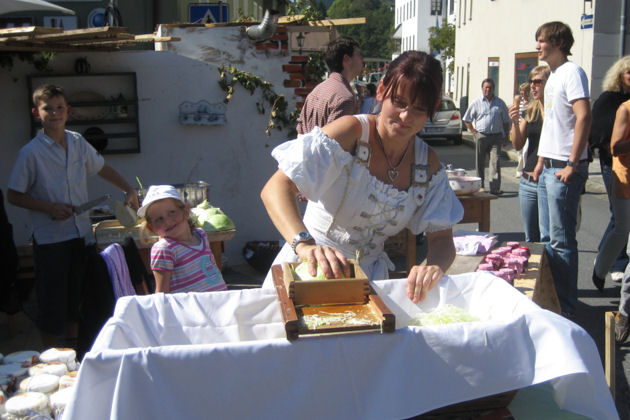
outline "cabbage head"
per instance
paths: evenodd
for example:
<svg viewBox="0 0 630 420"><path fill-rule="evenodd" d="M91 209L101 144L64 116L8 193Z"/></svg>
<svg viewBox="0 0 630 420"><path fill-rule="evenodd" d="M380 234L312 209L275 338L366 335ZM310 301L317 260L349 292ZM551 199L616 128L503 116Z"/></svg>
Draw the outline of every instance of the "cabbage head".
<svg viewBox="0 0 630 420"><path fill-rule="evenodd" d="M325 280L327 279L322 270L319 264L317 264L317 272L316 276L311 276L308 269L308 265L307 261L303 261L303 262L296 266L294 270L295 275L294 276L295 279L304 281L313 280Z"/></svg>
<svg viewBox="0 0 630 420"><path fill-rule="evenodd" d="M228 216L223 213L220 208L210 206L206 199L201 204L191 209L191 216L197 226L202 228L205 232L211 232L235 229L235 225Z"/></svg>

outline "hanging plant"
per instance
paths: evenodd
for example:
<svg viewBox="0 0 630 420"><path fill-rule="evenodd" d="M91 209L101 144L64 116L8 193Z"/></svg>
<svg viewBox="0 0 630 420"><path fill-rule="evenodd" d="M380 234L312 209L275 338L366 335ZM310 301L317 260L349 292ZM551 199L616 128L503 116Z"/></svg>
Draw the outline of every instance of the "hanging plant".
<svg viewBox="0 0 630 420"><path fill-rule="evenodd" d="M327 71L327 67L324 60L323 54L320 52L315 52L308 56L307 64L305 68L305 75L308 81L319 83L319 82L323 81Z"/></svg>
<svg viewBox="0 0 630 420"><path fill-rule="evenodd" d="M14 58L17 58L21 61L30 62L37 71L46 71L48 72L52 70L49 65L55 55L55 52L42 52L38 53L24 52L0 52L0 67L11 70L14 64Z"/></svg>
<svg viewBox="0 0 630 420"><path fill-rule="evenodd" d="M323 19L326 15L326 9L319 3L315 4L310 0L297 0L292 2L288 2L287 16L296 18L292 21L295 23L302 24L309 21L314 21Z"/></svg>
<svg viewBox="0 0 630 420"><path fill-rule="evenodd" d="M265 132L270 137L272 127L281 130L287 127L290 138L296 134L295 128L299 111L288 112L288 103L284 95L277 94L273 89L273 84L263 80L258 76L251 73L240 70L233 66L222 66L217 67L221 77L218 82L221 88L226 92L226 96L223 101L226 105L231 99L234 92L234 87L237 83L247 90L253 95L257 88L261 90L261 99L256 102L256 108L259 114L265 114L268 106L270 108L270 117Z"/></svg>

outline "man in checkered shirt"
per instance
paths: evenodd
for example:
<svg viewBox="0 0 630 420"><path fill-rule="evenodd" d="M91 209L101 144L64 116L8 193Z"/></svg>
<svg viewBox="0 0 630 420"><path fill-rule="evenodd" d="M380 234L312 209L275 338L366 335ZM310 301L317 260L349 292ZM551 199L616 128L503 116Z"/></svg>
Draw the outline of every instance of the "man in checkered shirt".
<svg viewBox="0 0 630 420"><path fill-rule="evenodd" d="M328 79L316 86L314 90L308 95L302 108L298 122L297 130L299 134L309 133L315 126L322 127L344 115L353 115L359 113L359 104L352 88L348 83L360 74L363 68L363 57L361 56L358 43L350 37L339 37L328 44L324 58L330 72Z"/></svg>

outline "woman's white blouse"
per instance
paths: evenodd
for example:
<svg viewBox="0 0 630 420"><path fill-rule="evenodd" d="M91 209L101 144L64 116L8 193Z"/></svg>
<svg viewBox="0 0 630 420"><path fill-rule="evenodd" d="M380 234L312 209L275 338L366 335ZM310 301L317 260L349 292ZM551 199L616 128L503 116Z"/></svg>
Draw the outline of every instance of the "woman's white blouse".
<svg viewBox="0 0 630 420"><path fill-rule="evenodd" d="M407 191L401 191L379 180L368 171L369 150L369 124L367 115L356 115L362 125L363 131L354 156L343 149L337 141L331 139L318 127L294 140L283 143L273 150L272 155L278 162L280 170L294 182L302 195L309 199L304 217L304 223L318 245L327 245L337 248L349 258L356 258L370 280L388 279L388 271L395 268L383 250L385 240L408 227L414 234L437 231L450 228L463 218L463 208L450 187L446 173L443 167L429 179L427 162L429 148L418 136L415 140L415 163L412 169L412 183ZM297 257L286 243L273 263L297 261ZM269 274L265 282L265 287L273 285Z"/></svg>

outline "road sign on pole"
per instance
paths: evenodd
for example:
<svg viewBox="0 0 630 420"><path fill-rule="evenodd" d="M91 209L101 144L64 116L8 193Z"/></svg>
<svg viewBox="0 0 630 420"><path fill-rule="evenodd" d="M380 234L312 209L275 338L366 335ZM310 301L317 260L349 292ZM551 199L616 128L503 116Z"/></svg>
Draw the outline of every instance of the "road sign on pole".
<svg viewBox="0 0 630 420"><path fill-rule="evenodd" d="M222 3L208 4L189 4L189 15L191 23L211 23L228 22L229 14L228 4Z"/></svg>

